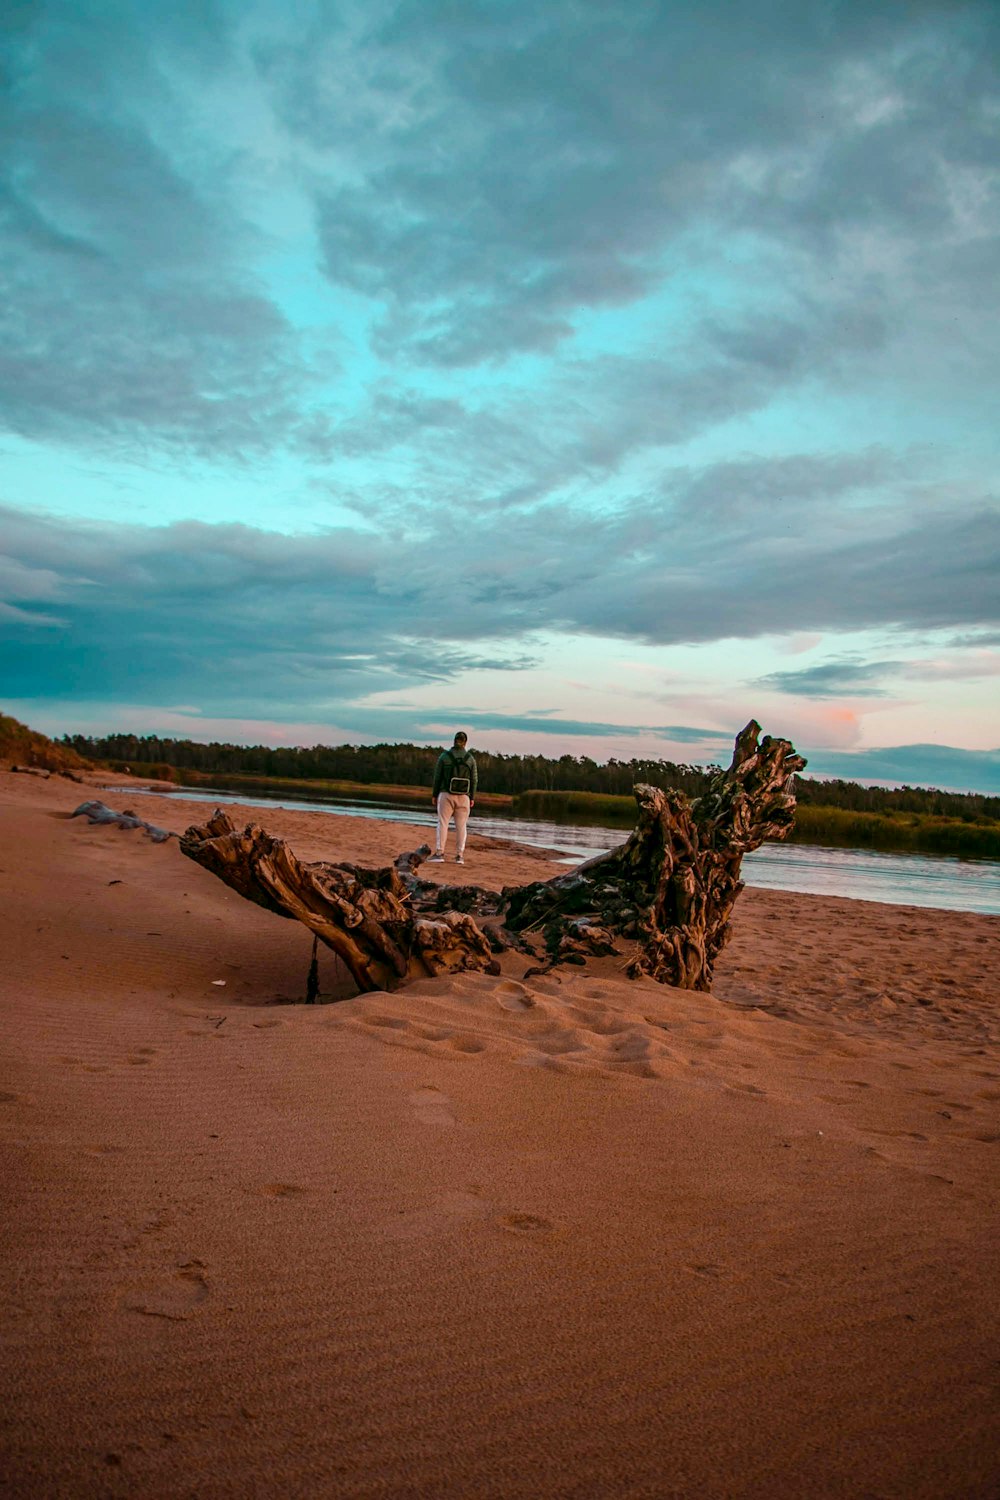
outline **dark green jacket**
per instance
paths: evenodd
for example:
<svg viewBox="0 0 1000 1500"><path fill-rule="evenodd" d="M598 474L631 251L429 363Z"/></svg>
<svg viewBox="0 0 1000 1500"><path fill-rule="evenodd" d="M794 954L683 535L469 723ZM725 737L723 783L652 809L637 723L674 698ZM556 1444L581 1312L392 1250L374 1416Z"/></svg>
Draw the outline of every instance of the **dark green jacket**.
<svg viewBox="0 0 1000 1500"><path fill-rule="evenodd" d="M433 789L433 796L437 797L440 792L449 790L451 778L456 775L468 778L470 783L469 794L471 798L475 799L478 783L478 772L474 756L468 749L460 751L453 748L443 752L439 757L435 769Z"/></svg>

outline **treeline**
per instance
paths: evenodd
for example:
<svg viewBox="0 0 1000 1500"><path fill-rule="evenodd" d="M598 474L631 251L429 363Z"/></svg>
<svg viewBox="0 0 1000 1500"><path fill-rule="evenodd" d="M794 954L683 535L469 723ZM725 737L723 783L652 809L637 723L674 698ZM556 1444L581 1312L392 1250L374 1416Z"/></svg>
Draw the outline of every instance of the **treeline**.
<svg viewBox="0 0 1000 1500"><path fill-rule="evenodd" d="M65 736L63 742L87 757L145 771L152 766L227 775L240 774L277 778L430 787L439 749L407 744L379 744L372 746L252 747L215 742L207 744L160 737L117 734L103 737ZM530 789L600 791L627 796L637 781L678 788L697 796L707 780L703 768L651 760L597 762L588 757L563 756L558 759L536 756L494 754L473 747L479 772L479 791L513 795Z"/></svg>
<svg viewBox="0 0 1000 1500"><path fill-rule="evenodd" d="M918 787L886 788L865 786L845 780L820 781L816 779L796 777L794 783L799 806L831 807L859 813L907 813L960 819L966 823L1000 820L1000 798L976 793L958 793Z"/></svg>
<svg viewBox="0 0 1000 1500"><path fill-rule="evenodd" d="M342 781L365 785L430 787L438 749L410 744L378 744L371 746L270 747L198 742L159 737L118 734L101 737L65 735L61 743L88 759L116 763L148 775L153 767L162 775L172 766L182 782L185 770L224 776L237 774L311 781ZM550 757L491 753L474 747L478 766L480 792L514 796L533 790L553 792L586 792L608 796L629 796L635 782L678 788L695 797L702 792L714 767L704 768L662 760L612 758L600 763L587 756ZM918 814L977 823L1000 820L1000 797L917 788L884 789L842 780L826 781L797 777L796 794L802 807L840 808L853 813Z"/></svg>

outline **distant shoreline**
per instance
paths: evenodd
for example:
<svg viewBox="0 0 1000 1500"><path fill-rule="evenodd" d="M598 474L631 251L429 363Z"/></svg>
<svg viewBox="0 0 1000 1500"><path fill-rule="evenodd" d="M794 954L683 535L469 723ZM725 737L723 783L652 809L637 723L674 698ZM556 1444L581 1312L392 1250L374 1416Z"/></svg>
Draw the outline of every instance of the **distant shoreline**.
<svg viewBox="0 0 1000 1500"><path fill-rule="evenodd" d="M816 846L1000 860L1000 824L976 823L918 812L906 813L866 812L799 802L789 842ZM298 778L277 778L237 773L228 776L174 769L174 778L168 784L179 790L217 788L223 791L257 791L271 795L348 799L380 805L430 805L430 788L410 786ZM475 800L481 811L583 826L620 826L625 834L634 824L634 799L598 793L533 790L515 795L481 792Z"/></svg>
<svg viewBox="0 0 1000 1500"><path fill-rule="evenodd" d="M767 843L748 857L745 876L748 887L912 906L924 910L946 910L1000 916L1000 862L964 859L944 854L923 855L915 851L865 850L787 842ZM418 844L429 840L435 815L430 805L336 799L331 801L281 794L275 797L245 789L233 793L220 787L181 788L166 782L125 785L118 781L100 783L93 772L90 777L114 807L126 806L143 796L159 800L163 811L149 814L153 821L179 827L174 813L192 823L203 820L198 810L220 805L251 821L264 820L270 832L283 817L315 817L319 824L366 821L377 827L409 827ZM505 813L477 812L472 825L483 849L516 848L537 858L554 860L564 867L592 856L624 840L627 829L516 819Z"/></svg>

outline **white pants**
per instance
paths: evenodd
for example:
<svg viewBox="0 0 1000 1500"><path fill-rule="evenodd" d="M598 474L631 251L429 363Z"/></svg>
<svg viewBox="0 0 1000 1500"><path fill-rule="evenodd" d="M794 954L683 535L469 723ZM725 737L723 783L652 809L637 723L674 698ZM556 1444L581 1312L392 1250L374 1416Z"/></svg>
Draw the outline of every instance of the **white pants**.
<svg viewBox="0 0 1000 1500"><path fill-rule="evenodd" d="M450 820L454 817L456 840L456 856L463 856L466 842L466 830L471 807L471 800L469 794L453 794L446 791L438 793L437 804L438 816L436 853L445 854Z"/></svg>

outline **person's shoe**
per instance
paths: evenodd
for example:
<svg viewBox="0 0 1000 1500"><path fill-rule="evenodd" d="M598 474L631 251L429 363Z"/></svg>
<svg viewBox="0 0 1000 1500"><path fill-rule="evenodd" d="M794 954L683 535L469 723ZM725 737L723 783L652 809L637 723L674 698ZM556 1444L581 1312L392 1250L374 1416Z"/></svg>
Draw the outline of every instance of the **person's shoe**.
<svg viewBox="0 0 1000 1500"><path fill-rule="evenodd" d="M464 865L465 863L464 856L460 854L455 857L455 863L459 865Z"/></svg>
<svg viewBox="0 0 1000 1500"><path fill-rule="evenodd" d="M440 852L435 852L429 856L427 861L428 863L435 862L444 862L444 855Z"/></svg>

